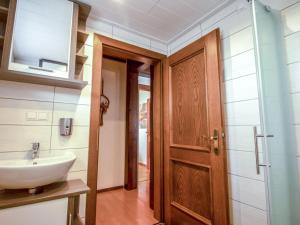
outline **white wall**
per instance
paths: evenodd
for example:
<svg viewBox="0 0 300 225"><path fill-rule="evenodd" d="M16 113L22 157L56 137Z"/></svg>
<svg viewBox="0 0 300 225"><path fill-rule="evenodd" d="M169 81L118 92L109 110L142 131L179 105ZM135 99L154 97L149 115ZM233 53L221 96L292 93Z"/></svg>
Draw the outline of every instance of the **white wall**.
<svg viewBox="0 0 300 225"><path fill-rule="evenodd" d="M140 128L139 126L139 145L138 150L139 148L138 157L138 162L143 164L146 165L147 165L147 128ZM139 104L140 106L146 103L147 105L147 99L151 98L150 97L150 92L148 91L139 90Z"/></svg>
<svg viewBox="0 0 300 225"><path fill-rule="evenodd" d="M288 74L288 78L290 82L290 93L293 105L294 118L293 123L295 130L297 142L299 169L299 175L300 173L300 0L298 3L290 6L282 10L282 14L284 30L284 34L286 51L287 58Z"/></svg>
<svg viewBox="0 0 300 225"><path fill-rule="evenodd" d="M104 82L104 94L110 99L110 105L106 114L104 114L104 124L100 129L100 144L99 151L98 174L98 182L97 189L102 189L124 185L125 165L125 140L126 118L126 65L127 64L105 59L103 62L102 74Z"/></svg>
<svg viewBox="0 0 300 225"><path fill-rule="evenodd" d="M32 156L30 152L32 142L40 142L41 152L45 154L57 153L61 151L71 151L75 153L77 157L76 161L69 174L68 179L72 179L79 178L86 182L89 132L90 104L91 90L92 60L92 34L85 45L85 51L89 58L84 66L84 79L90 83L81 91L73 89L22 83L4 81L0 80L0 159L19 159ZM59 135L59 117L70 117L74 118L73 134L69 137L63 137ZM47 113L48 120L32 121L26 119L26 113L38 113ZM80 214L84 218L85 196L82 196Z"/></svg>

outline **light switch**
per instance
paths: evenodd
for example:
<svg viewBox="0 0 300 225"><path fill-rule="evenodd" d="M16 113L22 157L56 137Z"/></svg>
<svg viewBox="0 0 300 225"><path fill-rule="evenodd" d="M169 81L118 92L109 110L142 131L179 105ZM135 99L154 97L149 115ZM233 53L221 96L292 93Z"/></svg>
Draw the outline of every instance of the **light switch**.
<svg viewBox="0 0 300 225"><path fill-rule="evenodd" d="M34 121L37 120L37 113L35 112L26 112L26 120L30 121Z"/></svg>
<svg viewBox="0 0 300 225"><path fill-rule="evenodd" d="M39 121L44 120L42 121L48 120L48 113L46 112L39 112L38 115L38 120L41 120Z"/></svg>

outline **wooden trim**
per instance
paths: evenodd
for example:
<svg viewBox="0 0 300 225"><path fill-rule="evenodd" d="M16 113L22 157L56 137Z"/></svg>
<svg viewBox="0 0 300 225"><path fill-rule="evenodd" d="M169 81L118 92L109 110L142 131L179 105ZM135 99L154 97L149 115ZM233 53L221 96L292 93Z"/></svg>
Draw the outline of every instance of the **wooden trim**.
<svg viewBox="0 0 300 225"><path fill-rule="evenodd" d="M212 225L210 220L209 220L204 217L200 216L187 208L173 201L172 203L171 201L171 205L181 211L189 215L195 219L206 225Z"/></svg>
<svg viewBox="0 0 300 225"><path fill-rule="evenodd" d="M2 55L1 68L6 70L8 69L10 56L11 45L13 37L13 30L15 18L15 14L16 10L17 0L10 0L9 7L8 15L7 20L5 34L4 38L3 51Z"/></svg>
<svg viewBox="0 0 300 225"><path fill-rule="evenodd" d="M185 149L199 151L207 152L211 152L211 149L207 147L195 146L186 145L178 144L170 144L170 148L174 148ZM171 138L172 140L172 137Z"/></svg>
<svg viewBox="0 0 300 225"><path fill-rule="evenodd" d="M101 193L115 190L122 189L124 188L124 185L119 185L121 186L116 186L108 188L101 189L97 190L97 193Z"/></svg>
<svg viewBox="0 0 300 225"><path fill-rule="evenodd" d="M88 166L88 177L87 179L88 185L91 189L90 193L87 195L86 210L86 225L95 225L96 220L97 182L98 159L99 141L99 128L100 106L99 102L101 90L101 69L102 59L104 55L107 56L121 58L126 60L134 55L138 62L142 62L146 61L151 63L153 66L158 65L156 71L158 76L162 79L162 69L163 65L162 61L166 59L164 55L148 50L135 46L100 35L96 34L94 36L93 72L92 77L92 92L91 107L90 130ZM161 192L161 195L155 197L160 197L160 204L163 204L163 190L162 177L156 177L155 184ZM160 160L162 160L163 148L162 149L163 137L159 135L155 141L160 140L160 144L158 145L156 151L160 153ZM160 125L160 131L163 131L162 112L162 107L160 107L158 112L154 112L161 121L155 122ZM159 216L158 220L163 221L164 219L164 214ZM157 91L162 92L161 87ZM160 93L160 97L162 97L162 93ZM163 210L161 206L161 214ZM122 55L118 57L118 54ZM160 62L162 64L156 64ZM160 168L162 168L162 163Z"/></svg>
<svg viewBox="0 0 300 225"><path fill-rule="evenodd" d="M164 190L163 179L164 179L163 172L164 168L163 167L163 128L164 130L163 123L163 67L164 65L162 61L153 66L153 77L151 85L152 91L152 119L151 136L152 140L151 143L153 150L153 165L154 169L153 173L154 189L154 217L158 220L162 220L164 217L163 196L163 188Z"/></svg>
<svg viewBox="0 0 300 225"><path fill-rule="evenodd" d="M152 86L148 85L139 84L138 86L139 90L148 91L150 92L151 91L151 87Z"/></svg>
<svg viewBox="0 0 300 225"><path fill-rule="evenodd" d="M97 34L95 34L103 44L105 46L111 47L126 52L127 56L128 55L131 53L138 55L144 58L153 59L151 60L158 61L164 59L166 56L162 54L146 49L130 44L120 41L101 35Z"/></svg>
<svg viewBox="0 0 300 225"><path fill-rule="evenodd" d="M97 190L98 162L98 158L100 126L100 98L102 90L102 60L103 50L101 41L94 35L93 48L93 56L92 79L91 102L90 110L91 108L90 117L89 142L88 164L87 179L87 183L91 190L87 196L86 207L86 225L95 225L96 219Z"/></svg>
<svg viewBox="0 0 300 225"><path fill-rule="evenodd" d="M169 110L169 97L170 99L169 92L169 80L170 74L169 59L167 58L162 62L164 63L163 70L163 124L163 136L164 146L163 157L164 179L164 183L163 181L164 187L164 220L166 224L170 224L170 214L168 209L170 200L170 189L168 185L170 184L169 178L170 168L170 160L169 162L170 155L169 151L170 135L170 130L169 121L170 117Z"/></svg>
<svg viewBox="0 0 300 225"><path fill-rule="evenodd" d="M85 193L89 191L89 189L83 181L76 179L78 180L73 180L56 183L51 184L43 187L43 192L39 194L35 195L29 194L27 189L21 190L17 190L13 193L9 193L4 190L0 191L0 209L5 209L15 207L42 202L58 199L72 197L80 195Z"/></svg>

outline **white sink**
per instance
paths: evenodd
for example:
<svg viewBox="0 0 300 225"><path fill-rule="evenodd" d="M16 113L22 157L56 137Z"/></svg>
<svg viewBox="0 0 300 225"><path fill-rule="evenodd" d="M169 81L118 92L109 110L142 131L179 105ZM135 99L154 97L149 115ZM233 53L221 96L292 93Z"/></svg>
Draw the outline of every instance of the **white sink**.
<svg viewBox="0 0 300 225"><path fill-rule="evenodd" d="M21 189L26 188L31 189L63 180L76 159L76 155L71 152L67 151L59 155L37 158L33 160L0 160L0 188L9 189Z"/></svg>

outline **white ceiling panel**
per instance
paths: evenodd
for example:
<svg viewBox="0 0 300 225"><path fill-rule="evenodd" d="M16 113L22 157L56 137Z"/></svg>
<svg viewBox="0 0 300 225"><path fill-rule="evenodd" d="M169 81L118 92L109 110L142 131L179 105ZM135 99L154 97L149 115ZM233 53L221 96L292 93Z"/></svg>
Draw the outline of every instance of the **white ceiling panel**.
<svg viewBox="0 0 300 225"><path fill-rule="evenodd" d="M180 32L186 29L195 22L201 19L221 6L222 6L234 0L80 0L92 6L92 11L91 13L93 17L108 21L112 23L120 25L127 28L161 40L162 41L167 42Z"/></svg>

